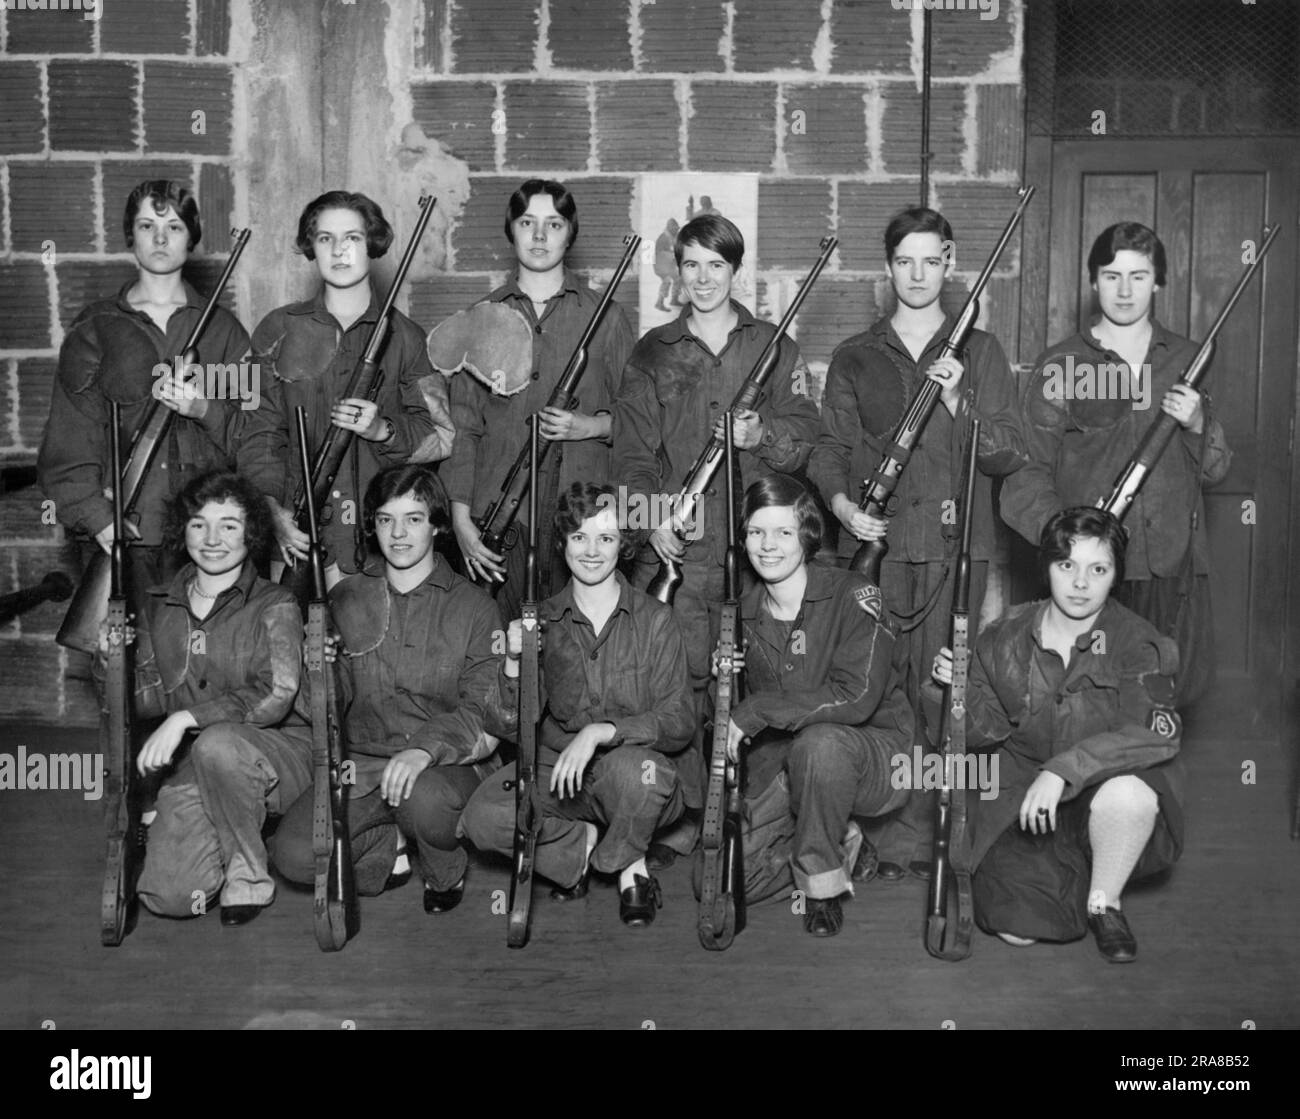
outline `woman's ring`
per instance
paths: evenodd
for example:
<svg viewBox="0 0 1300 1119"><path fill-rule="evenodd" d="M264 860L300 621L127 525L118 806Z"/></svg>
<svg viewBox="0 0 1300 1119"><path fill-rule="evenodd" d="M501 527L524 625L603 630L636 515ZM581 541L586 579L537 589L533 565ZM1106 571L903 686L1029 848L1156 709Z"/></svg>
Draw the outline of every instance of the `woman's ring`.
<svg viewBox="0 0 1300 1119"><path fill-rule="evenodd" d="M1038 816L1047 816L1049 813L1048 809L1044 807L1040 807L1037 811Z"/></svg>

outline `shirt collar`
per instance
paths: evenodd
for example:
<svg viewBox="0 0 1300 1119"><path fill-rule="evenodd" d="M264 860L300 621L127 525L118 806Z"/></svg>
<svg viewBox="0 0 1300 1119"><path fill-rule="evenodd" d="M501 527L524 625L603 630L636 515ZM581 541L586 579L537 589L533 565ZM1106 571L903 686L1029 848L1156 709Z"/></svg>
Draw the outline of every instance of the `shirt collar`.
<svg viewBox="0 0 1300 1119"><path fill-rule="evenodd" d="M544 621L559 621L567 613L573 616L581 614L574 597L573 588L573 581L571 577L560 591L542 603L539 612ZM615 571L614 576L618 583L620 591L614 614L621 612L631 615L633 606L632 589L620 571Z"/></svg>
<svg viewBox="0 0 1300 1119"><path fill-rule="evenodd" d="M435 550L433 554L433 568L425 579L411 591L415 591L427 586L433 586L443 590L450 590L456 575L445 559ZM358 573L366 578L387 580L386 563L382 555L371 553Z"/></svg>
<svg viewBox="0 0 1300 1119"><path fill-rule="evenodd" d="M319 322L331 325L338 325L337 320L327 308L325 301L325 286L323 285L312 299L289 305L285 309L286 314L300 316L309 315ZM376 293L373 284L369 284L369 303L365 311L354 326L358 323L373 323L378 321L379 306Z"/></svg>
<svg viewBox="0 0 1300 1119"><path fill-rule="evenodd" d="M119 309L129 314L146 314L137 308L133 307L128 300L128 293L137 281L133 279L123 284L116 295L116 302ZM207 301L189 282L182 279L182 284L186 298L185 307L202 310L206 307Z"/></svg>
<svg viewBox="0 0 1300 1119"><path fill-rule="evenodd" d="M1150 342L1150 349L1160 348L1169 349L1174 340L1178 337L1162 325L1153 315L1151 319L1152 334ZM1087 345L1094 350L1103 353L1111 352L1094 333L1103 317L1099 314L1090 320L1088 327L1080 335Z"/></svg>
<svg viewBox="0 0 1300 1119"><path fill-rule="evenodd" d="M667 344L674 344L686 337L698 341L687 325L689 316L692 310L691 304L687 304L682 309L678 317L662 327L661 340ZM758 321L743 305L732 299L730 305L737 315L737 322L728 337L741 330L753 329L758 325Z"/></svg>
<svg viewBox="0 0 1300 1119"><path fill-rule="evenodd" d="M500 288L496 289L489 298L492 302L502 302L509 298L527 301L531 302L531 298L520 287L518 283L518 270L516 270ZM559 293L561 297L567 293L581 294L584 285L578 274L565 265L562 269L562 285Z"/></svg>
<svg viewBox="0 0 1300 1119"><path fill-rule="evenodd" d="M837 582L836 574L838 570L814 560L806 565L807 580L803 598L804 603L829 599L834 595ZM747 619L757 619L760 615L764 599L766 585L759 579L741 597L741 617Z"/></svg>
<svg viewBox="0 0 1300 1119"><path fill-rule="evenodd" d="M1112 599L1108 598L1092 627L1078 636L1073 643L1077 652L1088 652L1092 647L1097 633L1106 634L1107 624L1114 624L1116 608ZM1033 623L1030 629L1031 640L1040 650L1047 651L1041 640L1041 627L1047 610L1051 603L1050 598L1042 601L1035 613Z"/></svg>
<svg viewBox="0 0 1300 1119"><path fill-rule="evenodd" d="M147 592L156 596L165 597L167 604L189 608L188 583L198 575L196 565L191 561L181 568L169 583L155 585ZM231 587L225 589L217 596L218 601L232 591L239 593L246 603L254 583L258 577L255 566L250 559L245 559L239 577Z"/></svg>

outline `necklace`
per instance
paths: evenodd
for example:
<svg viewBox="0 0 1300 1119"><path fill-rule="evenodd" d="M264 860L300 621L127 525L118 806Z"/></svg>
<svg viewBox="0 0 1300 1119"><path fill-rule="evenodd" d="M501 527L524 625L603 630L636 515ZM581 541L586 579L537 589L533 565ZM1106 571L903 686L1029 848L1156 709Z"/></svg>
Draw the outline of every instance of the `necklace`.
<svg viewBox="0 0 1300 1119"><path fill-rule="evenodd" d="M214 600L218 598L220 593L210 594L200 589L196 579L192 579L189 584L188 589L189 593L208 600Z"/></svg>

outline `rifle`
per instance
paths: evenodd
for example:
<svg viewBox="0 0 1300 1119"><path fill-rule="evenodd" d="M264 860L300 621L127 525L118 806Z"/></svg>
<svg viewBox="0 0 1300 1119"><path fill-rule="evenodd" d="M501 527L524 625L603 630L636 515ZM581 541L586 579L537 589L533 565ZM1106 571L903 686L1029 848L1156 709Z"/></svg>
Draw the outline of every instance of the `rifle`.
<svg viewBox="0 0 1300 1119"><path fill-rule="evenodd" d="M375 400L382 385L382 371L379 367L380 356L386 343L396 299L437 201L431 195L423 194L418 201L420 214L391 283L360 361L354 370L342 396ZM329 424L323 439L301 481L293 500L293 520L300 530L307 532L306 520L315 518L308 509L324 510L329 500L330 490L354 439L353 432ZM293 585L300 604L305 602L311 577L296 565L284 569L280 583Z"/></svg>
<svg viewBox="0 0 1300 1119"><path fill-rule="evenodd" d="M728 412L724 421L727 497L727 549L724 567L724 601L721 615L711 763L701 834L703 865L697 927L702 946L709 950L726 950L746 924L742 835L740 762L729 763L726 752L733 699L739 698L740 684L733 662L739 631L739 548L737 540L733 416Z"/></svg>
<svg viewBox="0 0 1300 1119"><path fill-rule="evenodd" d="M110 451L113 479L114 539L108 561L109 578L106 611L108 643L105 688L106 714L100 725L105 763L106 866L101 895L101 944L116 948L125 936L139 869L137 834L138 815L133 795L133 672L127 637L128 626L124 528L125 514L121 472L120 403L110 401Z"/></svg>
<svg viewBox="0 0 1300 1119"><path fill-rule="evenodd" d="M83 652L94 653L98 648L99 628L106 616L110 577L108 556L100 549L95 552L82 576L56 638L57 644ZM124 520L132 515L150 465L169 428L174 413L155 398L148 406L143 421L130 442L125 466L120 475L115 476L114 489L119 478L124 492ZM250 236L250 229L230 231L234 242L222 273L183 349L173 360L173 369L180 373L198 361L198 344Z"/></svg>
<svg viewBox="0 0 1300 1119"><path fill-rule="evenodd" d="M951 619L952 681L947 690L941 740L943 744L943 775L936 812L934 861L929 890L929 912L926 929L926 949L932 956L954 962L970 956L973 922L972 857L964 781L954 782L953 776L966 761L966 696L970 659L969 616L971 552L971 532L980 421L973 418L970 429L970 444L967 458L961 528L961 546L955 578ZM948 928L949 876L954 879L959 911L950 941L945 947L945 934Z"/></svg>
<svg viewBox="0 0 1300 1119"><path fill-rule="evenodd" d="M347 796L342 781L345 748L334 667L326 660L325 643L332 625L319 535L316 525L314 495L309 487L305 494L309 548L307 566L311 576L311 596L307 610L305 664L310 690L314 780L313 853L315 858L314 921L316 940L323 951L339 951L360 929L360 915L356 892L347 815ZM307 469L306 411L299 405L295 412L302 468Z"/></svg>
<svg viewBox="0 0 1300 1119"><path fill-rule="evenodd" d="M1118 477L1110 494L1098 501L1098 507L1113 514L1122 521L1180 425L1175 419L1162 411L1148 428L1135 453ZM1280 229L1280 225L1266 226L1261 246L1239 280L1196 353L1177 382L1195 389L1206 373L1213 356L1215 339L1259 267Z"/></svg>
<svg viewBox="0 0 1300 1119"><path fill-rule="evenodd" d="M47 601L64 601L71 596L73 589L71 581L63 571L50 571L38 584L12 592L0 597L0 624L6 624L23 613Z"/></svg>
<svg viewBox="0 0 1300 1119"><path fill-rule="evenodd" d="M877 468L863 484L863 494L859 504L862 511L880 518L894 515L889 502L932 414L942 391L938 383L928 378L923 379L894 431ZM984 266L940 351L939 359L957 355L965 346L979 312L979 298L990 280L995 267L1021 220L1036 188L1027 184L1019 189L1017 206ZM881 564L888 549L888 540L882 537L878 540L863 542L854 555L851 568L879 586Z"/></svg>
<svg viewBox="0 0 1300 1119"><path fill-rule="evenodd" d="M521 609L522 643L519 691L519 734L516 778L506 786L513 786L516 797L516 817L513 841L513 868L510 888L507 945L512 948L522 948L528 942L534 857L542 810L536 783L537 729L540 719L540 646L538 546L538 486L528 486L528 536L525 575L525 588ZM530 477L535 476L540 454L540 418L535 412L530 418L529 465Z"/></svg>
<svg viewBox="0 0 1300 1119"><path fill-rule="evenodd" d="M634 233L624 237L625 251L598 303L546 405L567 410L577 407L575 392L586 368L589 347L621 281L641 243L641 238ZM521 450L503 484L500 495L479 520L482 542L491 552L502 553L506 544L506 535L518 512L535 476L531 466L531 444L526 444ZM550 447L550 442L546 441L541 446L536 462L538 466L543 462Z"/></svg>
<svg viewBox="0 0 1300 1119"><path fill-rule="evenodd" d="M767 381L775 368L780 346L803 302L827 263L838 242L835 236L827 236L819 243L820 255L798 290L748 377L727 410L733 415L738 411L756 409ZM685 524L695 520L699 499L711 483L724 457L723 439L714 434L692 466L673 502L674 514L666 524L676 529L674 522ZM661 560L659 569L646 588L646 593L670 606L683 577L679 561Z"/></svg>

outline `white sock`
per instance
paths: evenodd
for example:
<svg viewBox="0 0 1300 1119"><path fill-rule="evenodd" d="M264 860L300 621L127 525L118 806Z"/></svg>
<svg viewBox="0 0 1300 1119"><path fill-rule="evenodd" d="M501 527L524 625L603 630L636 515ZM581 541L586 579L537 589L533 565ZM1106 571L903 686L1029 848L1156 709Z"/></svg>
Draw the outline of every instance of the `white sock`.
<svg viewBox="0 0 1300 1119"><path fill-rule="evenodd" d="M157 816L157 809L150 809L145 811L141 815L141 823L147 827L153 823Z"/></svg>
<svg viewBox="0 0 1300 1119"><path fill-rule="evenodd" d="M618 884L620 891L632 888L635 884L635 876L639 875L644 878L649 878L649 873L643 856L623 870L620 874Z"/></svg>
<svg viewBox="0 0 1300 1119"><path fill-rule="evenodd" d="M585 848L584 863L588 863L598 841L599 835L598 830L595 824L590 822L584 822L584 826L586 830L586 841Z"/></svg>
<svg viewBox="0 0 1300 1119"><path fill-rule="evenodd" d="M410 865L405 837L399 829L397 838L396 855L392 873L398 875L410 873Z"/></svg>

